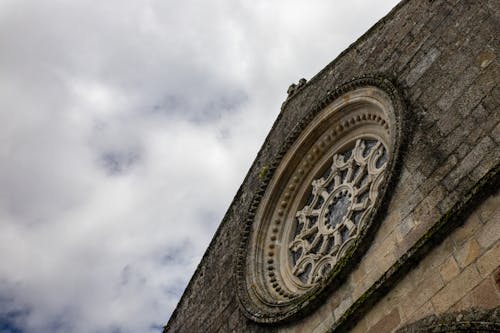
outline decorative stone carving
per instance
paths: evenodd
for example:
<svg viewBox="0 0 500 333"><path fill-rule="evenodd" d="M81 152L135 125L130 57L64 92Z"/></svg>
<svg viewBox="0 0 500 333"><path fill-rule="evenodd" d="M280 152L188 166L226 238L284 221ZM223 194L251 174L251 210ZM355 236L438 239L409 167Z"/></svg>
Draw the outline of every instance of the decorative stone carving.
<svg viewBox="0 0 500 333"><path fill-rule="evenodd" d="M439 333L462 332L479 332L483 333L490 332L500 332L500 307L490 309L486 309L472 308L458 312L454 312L437 315L432 315L421 319L413 323L407 325L397 330L396 333Z"/></svg>
<svg viewBox="0 0 500 333"><path fill-rule="evenodd" d="M298 83L299 84L292 83L287 90L287 99L289 98L304 87L307 82L308 81L304 78L301 78Z"/></svg>
<svg viewBox="0 0 500 333"><path fill-rule="evenodd" d="M288 246L290 250L291 258L292 274L305 284L311 285L324 279L344 252L347 247L357 236L360 228L373 207L378 194L378 186L382 180L387 160L387 151L381 141L365 139L358 139L353 148L349 148L341 154L334 154L331 165L323 176L312 181L312 187L310 197L310 202L297 212L293 227L295 236Z"/></svg>
<svg viewBox="0 0 500 333"><path fill-rule="evenodd" d="M282 152L266 173L261 190L256 194L247 218L247 228L244 232L239 255L237 273L239 298L244 312L249 318L259 322L280 322L301 314L320 300L326 289L335 288L334 282L339 276L347 274L350 266L362 252L368 230L372 229L383 199L393 176L401 138L401 116L403 104L394 86L386 79L378 77L356 79L338 88L319 103L313 112L299 124L287 140Z"/></svg>

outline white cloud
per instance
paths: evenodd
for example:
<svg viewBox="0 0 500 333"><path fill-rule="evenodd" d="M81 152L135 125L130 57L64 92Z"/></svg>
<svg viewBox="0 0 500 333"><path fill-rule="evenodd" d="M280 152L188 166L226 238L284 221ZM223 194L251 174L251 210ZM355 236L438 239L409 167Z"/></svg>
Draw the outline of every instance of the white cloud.
<svg viewBox="0 0 500 333"><path fill-rule="evenodd" d="M395 0L376 2L361 0L345 2L253 1L110 1L100 4L83 1L64 1L2 0L0 7L0 166L0 329L17 328L25 332L152 332L167 321L188 281L278 112L288 85L302 77L310 78L394 6Z"/></svg>

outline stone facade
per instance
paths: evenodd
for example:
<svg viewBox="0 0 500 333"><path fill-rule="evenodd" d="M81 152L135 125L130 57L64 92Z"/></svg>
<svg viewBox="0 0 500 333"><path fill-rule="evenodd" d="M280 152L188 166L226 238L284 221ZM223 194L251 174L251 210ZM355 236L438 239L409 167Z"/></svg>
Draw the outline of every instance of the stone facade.
<svg viewBox="0 0 500 333"><path fill-rule="evenodd" d="M241 186L177 307L165 328L168 333L195 332L389 332L393 331L410 332L444 320L469 323L476 317L497 320L500 301L500 199L499 195L500 125L500 98L498 52L500 44L500 3L494 0L410 0L401 2L396 8L307 83L303 81L291 89L280 114ZM402 94L406 105L405 142L397 170L397 177L391 186L366 249L345 275L339 277L333 287L322 293L310 310L285 323L259 324L247 318L241 310L237 293L237 254L255 196L261 195L266 178L273 177L284 144L294 139L291 133L345 83L365 75L389 79Z"/></svg>

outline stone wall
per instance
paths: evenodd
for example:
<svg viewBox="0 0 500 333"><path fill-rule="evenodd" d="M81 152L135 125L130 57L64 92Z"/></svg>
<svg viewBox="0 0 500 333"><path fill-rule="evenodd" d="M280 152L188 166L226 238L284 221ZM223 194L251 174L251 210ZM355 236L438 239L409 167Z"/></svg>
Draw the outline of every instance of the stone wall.
<svg viewBox="0 0 500 333"><path fill-rule="evenodd" d="M377 325L388 325L395 328L427 314L477 306L488 307L500 305L493 275L497 267L499 226L498 195L487 200L471 215L471 205L497 185L500 150L500 99L498 54L500 30L500 4L494 0L405 0L284 103L280 114L232 203L166 328L166 332L285 332L365 331L381 331ZM239 310L234 277L235 259L246 214L261 181L258 173L271 167L275 156L292 128L337 86L350 79L371 73L382 74L391 78L404 94L407 103L408 143L402 162L400 175L387 205L387 211L366 254L344 283L336 288L312 314L286 325L262 326L247 320ZM469 216L463 227L458 227L465 216Z"/></svg>
<svg viewBox="0 0 500 333"><path fill-rule="evenodd" d="M436 247L412 270L385 295L358 323L350 332L388 332L429 315L440 314L447 312L459 312L473 308L491 309L500 306L500 194L496 193L486 200L467 218L463 225L456 229Z"/></svg>

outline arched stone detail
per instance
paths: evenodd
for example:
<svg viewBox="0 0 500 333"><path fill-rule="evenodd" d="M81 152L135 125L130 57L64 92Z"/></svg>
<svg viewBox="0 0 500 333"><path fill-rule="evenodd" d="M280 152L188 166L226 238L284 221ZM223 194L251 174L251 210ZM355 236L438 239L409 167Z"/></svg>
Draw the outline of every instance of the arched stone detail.
<svg viewBox="0 0 500 333"><path fill-rule="evenodd" d="M405 326L395 331L398 333L431 333L474 332L500 332L500 307L488 310L484 309L477 309L473 308L459 312L446 313L439 315L432 315L421 319Z"/></svg>
<svg viewBox="0 0 500 333"><path fill-rule="evenodd" d="M334 282L340 273L346 274L350 263L362 254L361 244L367 240L367 232L373 226L388 188L395 178L395 167L399 154L402 138L402 123L404 104L398 91L388 79L378 76L355 79L337 88L318 104L310 114L298 124L287 139L281 152L265 176L260 191L255 195L246 220L246 227L243 233L237 264L238 293L242 310L252 320L263 323L273 323L289 320L305 312L316 304L327 289L335 288Z"/></svg>

